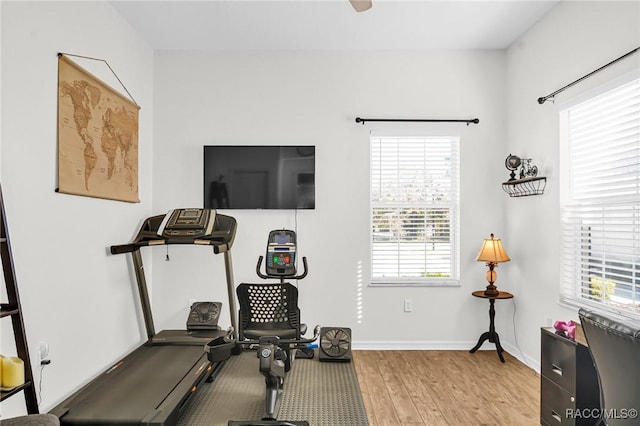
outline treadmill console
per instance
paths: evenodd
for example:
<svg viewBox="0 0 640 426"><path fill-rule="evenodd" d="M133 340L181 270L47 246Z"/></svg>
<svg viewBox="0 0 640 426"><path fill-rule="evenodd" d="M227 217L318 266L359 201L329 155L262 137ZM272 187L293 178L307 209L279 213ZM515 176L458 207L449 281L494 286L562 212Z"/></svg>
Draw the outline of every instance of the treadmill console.
<svg viewBox="0 0 640 426"><path fill-rule="evenodd" d="M295 258L296 254L296 235L294 231L288 230L273 230L269 234L266 257L266 269L267 275L276 276L291 276L296 274Z"/></svg>
<svg viewBox="0 0 640 426"><path fill-rule="evenodd" d="M178 209L170 210L165 216L157 232L157 235L166 238L205 238L211 235L214 230L216 211L211 209L188 208L184 209Z"/></svg>

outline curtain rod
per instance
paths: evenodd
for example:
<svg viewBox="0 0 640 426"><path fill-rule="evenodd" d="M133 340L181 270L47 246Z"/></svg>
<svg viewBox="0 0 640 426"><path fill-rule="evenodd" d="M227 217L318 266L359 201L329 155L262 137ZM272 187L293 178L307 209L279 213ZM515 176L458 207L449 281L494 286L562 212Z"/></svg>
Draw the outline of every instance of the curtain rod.
<svg viewBox="0 0 640 426"><path fill-rule="evenodd" d="M546 96L538 98L538 103L542 104L548 100L554 98L558 94L589 77L623 59L637 52L640 48L638 47L608 63L576 80L569 84L565 86Z"/></svg>
<svg viewBox="0 0 640 426"><path fill-rule="evenodd" d="M361 123L364 125L366 121L377 122L459 122L466 123L468 127L468 125L472 123L475 124L479 124L479 118L469 119L384 119L368 118L364 118L356 117L355 120L356 123Z"/></svg>

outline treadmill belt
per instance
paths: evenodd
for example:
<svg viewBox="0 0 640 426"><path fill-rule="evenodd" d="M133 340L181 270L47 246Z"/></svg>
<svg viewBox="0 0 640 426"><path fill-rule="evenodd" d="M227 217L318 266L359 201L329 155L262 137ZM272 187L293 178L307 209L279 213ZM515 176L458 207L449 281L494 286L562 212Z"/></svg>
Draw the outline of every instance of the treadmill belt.
<svg viewBox="0 0 640 426"><path fill-rule="evenodd" d="M153 413L156 409L171 392L198 363L208 362L201 346L141 346L101 376L86 386L67 406L69 412L61 418L62 424L116 424L120 425L133 424L140 424L141 420Z"/></svg>

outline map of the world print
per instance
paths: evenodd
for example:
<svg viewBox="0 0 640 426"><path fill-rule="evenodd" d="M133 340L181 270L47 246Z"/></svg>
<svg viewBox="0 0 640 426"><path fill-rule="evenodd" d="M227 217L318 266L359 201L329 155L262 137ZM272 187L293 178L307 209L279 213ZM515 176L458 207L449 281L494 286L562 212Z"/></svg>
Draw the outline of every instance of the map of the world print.
<svg viewBox="0 0 640 426"><path fill-rule="evenodd" d="M116 91L63 55L59 55L58 69L58 191L63 193L132 202L139 202L138 189L138 118L139 106Z"/></svg>

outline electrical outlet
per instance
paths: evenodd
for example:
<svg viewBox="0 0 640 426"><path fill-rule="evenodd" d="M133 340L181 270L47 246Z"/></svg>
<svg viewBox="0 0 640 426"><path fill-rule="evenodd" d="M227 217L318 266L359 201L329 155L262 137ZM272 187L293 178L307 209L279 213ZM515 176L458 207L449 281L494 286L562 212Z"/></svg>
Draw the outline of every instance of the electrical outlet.
<svg viewBox="0 0 640 426"><path fill-rule="evenodd" d="M39 345L39 355L40 363L47 363L50 361L49 358L49 345L45 342L40 342Z"/></svg>
<svg viewBox="0 0 640 426"><path fill-rule="evenodd" d="M404 302L404 312L412 312L412 300L410 299L405 299Z"/></svg>

